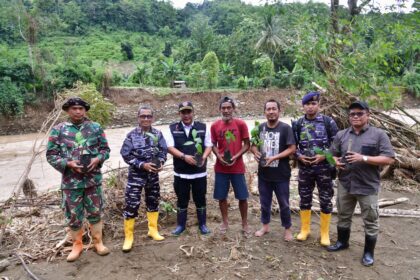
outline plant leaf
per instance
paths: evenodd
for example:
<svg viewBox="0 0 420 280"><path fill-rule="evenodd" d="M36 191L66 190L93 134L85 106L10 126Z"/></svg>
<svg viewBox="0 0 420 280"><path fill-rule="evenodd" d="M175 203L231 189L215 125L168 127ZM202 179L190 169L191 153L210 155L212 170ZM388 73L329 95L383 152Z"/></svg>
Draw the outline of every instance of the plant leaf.
<svg viewBox="0 0 420 280"><path fill-rule="evenodd" d="M188 141L186 142L182 145L189 146L187 145L192 145L195 143L192 141Z"/></svg>

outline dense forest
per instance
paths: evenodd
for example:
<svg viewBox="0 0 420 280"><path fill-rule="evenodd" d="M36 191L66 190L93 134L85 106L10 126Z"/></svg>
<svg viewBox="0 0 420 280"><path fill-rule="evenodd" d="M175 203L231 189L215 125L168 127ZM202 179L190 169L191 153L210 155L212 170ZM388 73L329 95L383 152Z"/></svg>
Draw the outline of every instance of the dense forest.
<svg viewBox="0 0 420 280"><path fill-rule="evenodd" d="M420 96L420 5L415 1L412 13L399 13L397 5L386 13L382 13L367 1L363 1L363 6L357 6L357 1L348 1L356 5L349 7L339 6L339 0L333 1L333 7L319 3L298 3L255 6L245 4L237 0L224 0L206 1L202 4L187 4L184 9L176 10L169 2L152 0L0 0L0 106L0 113L6 116L22 114L25 105L51 100L57 92L73 86L76 81L94 84L99 91L110 86L140 86L171 87L174 80L185 80L189 87L198 89L235 88L288 87L306 90L312 88L312 81L324 86L332 82L341 89L363 97L386 108L391 108L404 92Z"/></svg>

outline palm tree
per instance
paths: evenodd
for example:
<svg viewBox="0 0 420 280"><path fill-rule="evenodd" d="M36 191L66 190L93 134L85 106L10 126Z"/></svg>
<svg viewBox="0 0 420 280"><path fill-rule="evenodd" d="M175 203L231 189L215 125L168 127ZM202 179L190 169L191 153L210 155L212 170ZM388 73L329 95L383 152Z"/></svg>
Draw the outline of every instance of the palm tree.
<svg viewBox="0 0 420 280"><path fill-rule="evenodd" d="M261 31L262 36L258 41L256 45L256 49L260 49L267 53L271 58L274 63L274 58L277 52L284 44L283 40L279 37L278 32L278 28L276 24L276 20L273 18L273 14L269 13L265 18L264 30Z"/></svg>

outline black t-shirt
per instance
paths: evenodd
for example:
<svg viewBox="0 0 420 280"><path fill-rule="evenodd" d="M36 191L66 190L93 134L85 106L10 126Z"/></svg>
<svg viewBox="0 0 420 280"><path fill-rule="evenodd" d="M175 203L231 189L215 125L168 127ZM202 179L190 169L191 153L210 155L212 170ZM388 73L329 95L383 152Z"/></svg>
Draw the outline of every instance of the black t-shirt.
<svg viewBox="0 0 420 280"><path fill-rule="evenodd" d="M282 152L287 149L289 145L295 145L295 140L292 129L289 125L282 122L279 122L276 127L272 128L268 127L266 121L259 126L260 134L260 138L263 143L259 148L260 152L265 152L267 157L276 155ZM290 180L291 173L291 169L289 163L289 157L274 161L268 166L263 168L259 167L258 171L258 175L263 179L267 181L276 182L282 182Z"/></svg>

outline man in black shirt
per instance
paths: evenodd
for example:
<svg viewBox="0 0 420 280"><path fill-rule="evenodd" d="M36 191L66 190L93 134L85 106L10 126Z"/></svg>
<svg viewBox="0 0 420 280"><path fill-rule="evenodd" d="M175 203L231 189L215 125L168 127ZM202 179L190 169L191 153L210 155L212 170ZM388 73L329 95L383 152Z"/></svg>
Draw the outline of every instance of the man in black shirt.
<svg viewBox="0 0 420 280"><path fill-rule="evenodd" d="M258 187L260 196L262 228L255 233L255 236L259 237L269 232L272 196L274 191L277 198L280 210L280 216L282 225L285 229L284 240L289 241L293 239L291 229L291 219L289 203L289 187L291 172L289 161L289 156L295 152L296 148L293 132L289 125L279 121L280 105L276 100L270 99L265 104L264 111L267 121L259 126L259 137L262 141L262 145L252 145L251 150L258 162L265 159L265 165L259 164L258 175Z"/></svg>

